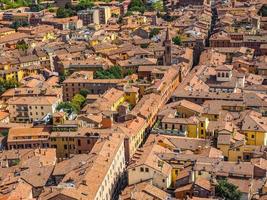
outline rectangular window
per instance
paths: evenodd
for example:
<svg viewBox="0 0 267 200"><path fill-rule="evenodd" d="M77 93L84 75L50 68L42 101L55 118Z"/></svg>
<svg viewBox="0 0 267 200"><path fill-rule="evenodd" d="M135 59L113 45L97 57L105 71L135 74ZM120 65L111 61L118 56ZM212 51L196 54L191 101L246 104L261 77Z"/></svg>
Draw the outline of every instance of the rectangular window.
<svg viewBox="0 0 267 200"><path fill-rule="evenodd" d="M67 149L67 145L65 143L64 148L65 149Z"/></svg>
<svg viewBox="0 0 267 200"><path fill-rule="evenodd" d="M144 172L144 168L142 167L140 167L140 171L143 172Z"/></svg>
<svg viewBox="0 0 267 200"><path fill-rule="evenodd" d="M145 172L149 172L149 168L145 168Z"/></svg>
<svg viewBox="0 0 267 200"><path fill-rule="evenodd" d="M78 146L81 146L81 142L79 138L78 141Z"/></svg>

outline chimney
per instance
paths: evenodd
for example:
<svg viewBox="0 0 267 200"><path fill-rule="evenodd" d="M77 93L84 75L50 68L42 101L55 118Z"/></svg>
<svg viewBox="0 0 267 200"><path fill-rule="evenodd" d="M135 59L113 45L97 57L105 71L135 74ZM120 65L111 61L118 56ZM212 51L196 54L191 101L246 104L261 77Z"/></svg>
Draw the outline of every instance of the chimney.
<svg viewBox="0 0 267 200"><path fill-rule="evenodd" d="M82 180L82 185L88 186L87 185L87 184L86 180Z"/></svg>
<svg viewBox="0 0 267 200"><path fill-rule="evenodd" d="M113 120L111 116L103 116L102 119L101 124L101 128L111 128L113 123Z"/></svg>

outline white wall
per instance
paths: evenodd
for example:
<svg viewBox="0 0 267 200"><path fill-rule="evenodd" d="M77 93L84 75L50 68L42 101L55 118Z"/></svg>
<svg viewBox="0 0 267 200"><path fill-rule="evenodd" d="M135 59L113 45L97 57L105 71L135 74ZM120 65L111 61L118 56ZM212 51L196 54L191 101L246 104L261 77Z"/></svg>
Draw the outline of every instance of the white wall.
<svg viewBox="0 0 267 200"><path fill-rule="evenodd" d="M124 146L124 142L122 142L109 168L108 172L107 172L99 189L95 198L95 200L110 200L112 196L114 190L116 186L118 180L123 173L125 168L125 159Z"/></svg>
<svg viewBox="0 0 267 200"><path fill-rule="evenodd" d="M166 177L164 174L145 165L141 165L134 168L129 168L128 171L128 184L130 185L142 182L146 180L153 179L152 181L153 185L154 185L162 189L166 189L170 186L171 182L171 173ZM145 169L143 170L145 171L141 172L141 168ZM146 173L146 169L147 167L149 171L147 172ZM164 179L164 183L163 181Z"/></svg>

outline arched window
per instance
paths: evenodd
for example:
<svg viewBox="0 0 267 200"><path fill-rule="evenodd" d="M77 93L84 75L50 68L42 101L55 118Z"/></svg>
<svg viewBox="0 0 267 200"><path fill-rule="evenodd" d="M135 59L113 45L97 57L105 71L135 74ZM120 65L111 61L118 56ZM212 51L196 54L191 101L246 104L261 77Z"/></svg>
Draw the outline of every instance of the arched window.
<svg viewBox="0 0 267 200"><path fill-rule="evenodd" d="M225 76L223 72L222 75L223 78Z"/></svg>

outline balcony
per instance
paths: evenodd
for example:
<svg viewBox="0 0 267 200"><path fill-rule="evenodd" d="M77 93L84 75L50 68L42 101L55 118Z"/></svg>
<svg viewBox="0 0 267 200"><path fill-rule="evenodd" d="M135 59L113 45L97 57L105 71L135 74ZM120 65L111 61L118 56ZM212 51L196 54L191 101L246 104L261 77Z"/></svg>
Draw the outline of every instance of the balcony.
<svg viewBox="0 0 267 200"><path fill-rule="evenodd" d="M17 113L15 117L16 119L16 121L22 122L29 121L29 117L27 112L25 113L20 112L18 113Z"/></svg>
<svg viewBox="0 0 267 200"><path fill-rule="evenodd" d="M28 111L28 107L26 106L22 106L24 107L17 107L16 110L18 112L27 112Z"/></svg>
<svg viewBox="0 0 267 200"><path fill-rule="evenodd" d="M28 121L31 119L27 116L17 116L16 119L16 121L23 122Z"/></svg>

